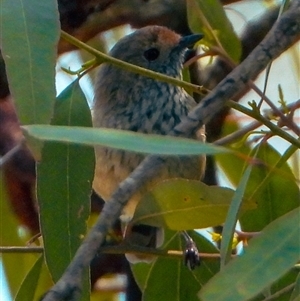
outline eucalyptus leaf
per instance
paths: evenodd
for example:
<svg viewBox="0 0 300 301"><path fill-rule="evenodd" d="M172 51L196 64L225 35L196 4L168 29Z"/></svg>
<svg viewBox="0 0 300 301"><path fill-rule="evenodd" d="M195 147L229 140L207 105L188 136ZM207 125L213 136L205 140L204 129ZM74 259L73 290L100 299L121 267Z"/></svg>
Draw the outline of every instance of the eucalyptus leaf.
<svg viewBox="0 0 300 301"><path fill-rule="evenodd" d="M245 193L245 196L254 200L257 204L257 208L249 211L243 216L240 221L244 231L259 231L262 229L272 221L299 206L300 191L295 178L287 162L285 162L280 166L276 166L281 157L280 153L269 144L265 143L260 146L257 155L257 164L254 164Z"/></svg>
<svg viewBox="0 0 300 301"><path fill-rule="evenodd" d="M231 152L225 148L211 144L204 143L191 139L150 134L144 134L130 131L102 128L93 128L73 126L74 127L62 126L40 125L30 125L22 127L24 134L44 141L55 141L67 143L73 143L85 145L98 145L125 150L150 154L171 155L192 155L205 154L226 153Z"/></svg>
<svg viewBox="0 0 300 301"><path fill-rule="evenodd" d="M23 281L15 298L14 301L30 301L34 300L34 297L39 278L43 261L43 256L41 255L35 263Z"/></svg>
<svg viewBox="0 0 300 301"><path fill-rule="evenodd" d="M187 13L189 25L193 32L198 33L203 33L204 37L201 42L206 44L209 47L220 47L224 49L227 53L236 63L239 62L240 57L241 53L241 44L238 37L235 32L229 20L226 15L223 7L220 1L216 0L187 0Z"/></svg>
<svg viewBox="0 0 300 301"><path fill-rule="evenodd" d="M221 272L216 275L210 281L199 293L199 298L203 301L217 300L220 301L239 301L248 300L258 294L289 271L300 259L300 243L299 239L300 235L300 228L295 225L299 225L300 208L297 208L277 219L266 227L259 236L254 238L249 242L249 246L244 254L240 257L230 261Z"/></svg>
<svg viewBox="0 0 300 301"><path fill-rule="evenodd" d="M233 190L228 188L215 186L209 186L199 181L183 179L178 178L163 181L156 185L152 190L145 194L136 209L131 223L142 224L146 224L159 227L166 227L173 230L188 230L200 228L204 228L221 224L225 221L228 209L234 194ZM256 206L250 201L245 201L241 210L247 210Z"/></svg>
<svg viewBox="0 0 300 301"><path fill-rule="evenodd" d="M180 301L193 300L197 301L197 292L210 278L218 272L219 268L219 263L218 259L213 260L209 259L201 259L201 265L192 271L185 266L183 258L177 258L159 257L149 264L143 263L131 265L135 278L139 286L143 293L143 300L151 301L156 300L161 300L162 295L164 301L171 301L176 300ZM184 250L185 244L179 233L170 230L166 230L165 235L165 241L163 248L170 250ZM201 252L212 253L218 252L216 248L202 236L192 230L189 234L200 249L201 247Z"/></svg>
<svg viewBox="0 0 300 301"><path fill-rule="evenodd" d="M72 259L81 243L86 233L86 223L89 216L91 187L94 171L94 152L93 148L83 145L65 144L54 142L45 142L42 152L42 158L37 167L37 189L40 212L40 221L44 244L46 262L54 281L58 281ZM54 116L52 122L54 124L62 124L82 126L91 126L91 114L85 98L77 80L68 86L58 97L55 106ZM86 269L84 280L83 293L82 300L89 300L89 273Z"/></svg>
<svg viewBox="0 0 300 301"><path fill-rule="evenodd" d="M57 53L56 47L59 36L59 19L57 6L57 2L52 0L2 0L0 14L1 22L1 50L5 62L10 91L13 97L19 119L22 124L49 123L52 114L56 91L55 88L55 69Z"/></svg>

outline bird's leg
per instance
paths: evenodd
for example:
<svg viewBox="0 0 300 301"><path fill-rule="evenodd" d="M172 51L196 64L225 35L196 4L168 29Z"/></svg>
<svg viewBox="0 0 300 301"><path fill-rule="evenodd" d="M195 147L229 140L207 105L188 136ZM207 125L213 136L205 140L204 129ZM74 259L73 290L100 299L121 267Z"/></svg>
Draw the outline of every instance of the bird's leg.
<svg viewBox="0 0 300 301"><path fill-rule="evenodd" d="M186 231L181 231L181 233L185 241L186 245L184 252L184 263L192 270L194 270L196 266L200 266L200 258L198 249L194 241L193 240Z"/></svg>

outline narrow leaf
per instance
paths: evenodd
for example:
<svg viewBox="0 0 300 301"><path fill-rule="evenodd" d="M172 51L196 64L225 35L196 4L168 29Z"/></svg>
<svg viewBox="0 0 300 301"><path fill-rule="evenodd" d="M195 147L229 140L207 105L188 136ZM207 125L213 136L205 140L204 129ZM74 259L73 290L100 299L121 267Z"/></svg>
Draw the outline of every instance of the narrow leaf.
<svg viewBox="0 0 300 301"><path fill-rule="evenodd" d="M34 297L39 278L43 261L43 255L41 255L31 269L23 281L16 296L14 300L17 301L30 301L34 300Z"/></svg>
<svg viewBox="0 0 300 301"><path fill-rule="evenodd" d="M300 235L300 228L294 225L299 225L300 208L297 208L274 221L264 229L260 236L252 239L244 255L228 263L221 272L216 275L199 293L199 298L203 301L213 300L224 301L226 300L237 301L247 300L255 296L282 276L295 264L300 260L300 243L299 239Z"/></svg>
<svg viewBox="0 0 300 301"><path fill-rule="evenodd" d="M236 63L239 62L240 57L241 53L241 44L229 20L226 15L222 5L220 1L216 0L187 0L187 13L189 25L193 32L204 33L204 39L200 42L203 42L209 47L215 46L223 48L227 53Z"/></svg>
<svg viewBox="0 0 300 301"><path fill-rule="evenodd" d="M40 211L40 220L45 250L45 256L48 267L54 281L58 280L67 267L81 243L86 231L86 224L89 214L91 186L94 170L94 152L93 148L85 146L56 143L57 142L46 142L42 151L42 159L37 168L38 177L37 180L37 188ZM78 81L75 81L62 92L57 99L53 120L53 124L62 124L82 126L91 126L91 114L83 93L80 88ZM88 271L86 271L86 278L84 290L86 294L83 300L89 300L88 293Z"/></svg>
<svg viewBox="0 0 300 301"><path fill-rule="evenodd" d="M229 209L223 228L222 232L221 251L220 249L221 261L221 270L225 265L230 259L232 251L232 242L236 225L238 218L239 213L247 184L252 170L252 164L249 164L245 171L237 188L235 192L231 203ZM257 150L254 157L256 156L258 149Z"/></svg>
<svg viewBox="0 0 300 301"><path fill-rule="evenodd" d="M295 283L295 286L293 290L292 294L290 298L290 301L300 301L300 273L299 273Z"/></svg>
<svg viewBox="0 0 300 301"><path fill-rule="evenodd" d="M211 144L207 144L191 139L176 137L138 133L134 132L121 130L101 128L73 127L59 126L35 125L23 126L24 133L38 139L46 141L58 141L68 143L73 143L87 145L98 145L136 152L167 155L191 155L206 154L225 153L230 152L225 148Z"/></svg>

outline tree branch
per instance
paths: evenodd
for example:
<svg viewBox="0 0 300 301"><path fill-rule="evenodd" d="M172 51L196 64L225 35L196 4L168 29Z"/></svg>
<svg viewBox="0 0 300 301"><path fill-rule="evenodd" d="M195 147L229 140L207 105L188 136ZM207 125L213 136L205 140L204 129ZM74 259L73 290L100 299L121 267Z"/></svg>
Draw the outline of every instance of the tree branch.
<svg viewBox="0 0 300 301"><path fill-rule="evenodd" d="M224 79L217 86L211 93L204 98L202 102L191 111L186 119L177 126L170 134L189 137L194 130L206 123L224 106L227 100L233 98L234 95L244 88L248 81L254 78L273 60L293 44L300 34L300 0L293 0L288 11L284 13L266 37L243 62ZM94 257L99 247L103 241L108 230L118 218L125 203L142 184L156 174L158 169L163 165L163 159L157 156L148 156L132 173L128 178L121 183L109 201L105 205L100 217L78 250L73 260L61 278L51 290L46 295L42 300L47 301L70 300L78 300L81 292L81 287L82 273Z"/></svg>

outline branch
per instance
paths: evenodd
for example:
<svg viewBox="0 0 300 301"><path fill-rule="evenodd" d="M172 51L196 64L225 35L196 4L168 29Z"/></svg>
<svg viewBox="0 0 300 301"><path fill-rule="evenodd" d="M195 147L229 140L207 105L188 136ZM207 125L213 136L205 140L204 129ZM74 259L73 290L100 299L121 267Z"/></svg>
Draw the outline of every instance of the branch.
<svg viewBox="0 0 300 301"><path fill-rule="evenodd" d="M273 60L292 45L296 39L300 37L300 0L293 0L288 11L284 13L266 37L243 62L222 81L216 87L211 93L204 98L202 102L198 105L188 114L187 118L183 121L169 134L189 137L193 132L197 128L208 122L216 113L222 109L228 99L233 98L235 94L245 87L248 81L254 78ZM100 217L78 250L73 260L61 278L51 290L46 295L42 300L47 301L70 300L79 300L81 289L82 275L84 270L90 263L103 241L108 230L118 218L125 203L145 181L156 175L158 170L163 164L164 160L160 157L151 155L146 158L131 174L128 178L123 181L104 207Z"/></svg>
<svg viewBox="0 0 300 301"><path fill-rule="evenodd" d="M1 157L0 158L0 170L2 169L5 164L6 164L13 158L15 154L19 152L23 145L24 141L23 139L22 141L15 146L4 155Z"/></svg>
<svg viewBox="0 0 300 301"><path fill-rule="evenodd" d="M42 247L28 247L10 246L6 247L2 246L0 248L0 253L23 253L21 254L30 253L28 254L35 253L43 253L44 248Z"/></svg>
<svg viewBox="0 0 300 301"><path fill-rule="evenodd" d="M277 126L266 117L265 117L258 112L254 111L256 110L251 110L233 101L228 101L229 105L233 108L249 116L250 116L259 121L266 126L275 134L281 137L292 144L300 148L300 140L299 140L295 138L279 127Z"/></svg>
<svg viewBox="0 0 300 301"><path fill-rule="evenodd" d="M86 51L95 56L97 61L96 64L102 63L104 62L109 63L118 67L123 68L127 71L136 73L150 78L172 84L183 88L191 92L199 93L207 93L207 90L200 86L189 83L176 78L147 69L137 66L121 60L117 59L99 51L92 47L82 42L65 32L61 30L61 37L67 41L71 43L77 47Z"/></svg>
<svg viewBox="0 0 300 301"><path fill-rule="evenodd" d="M260 120L256 120L251 123L240 129L226 136L215 141L214 140L214 144L219 145L226 145L231 143L241 138L245 135L259 127L264 123ZM290 112L300 108L300 100L297 100L296 102L289 104L284 108L284 107L279 108L275 111L279 110L284 113L287 109ZM268 110L264 115L262 115L265 119L269 120L269 115L276 116L278 115L272 110ZM228 104L230 107L233 102L229 101ZM235 105L235 101L233 105L234 107Z"/></svg>

